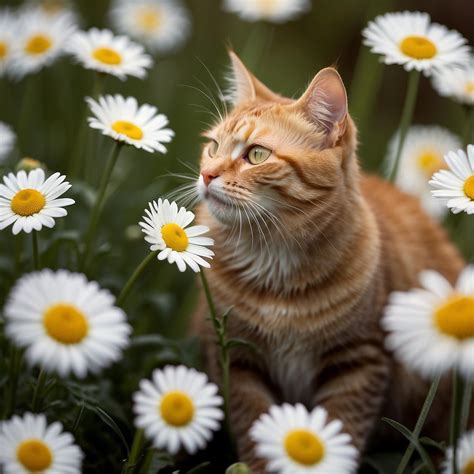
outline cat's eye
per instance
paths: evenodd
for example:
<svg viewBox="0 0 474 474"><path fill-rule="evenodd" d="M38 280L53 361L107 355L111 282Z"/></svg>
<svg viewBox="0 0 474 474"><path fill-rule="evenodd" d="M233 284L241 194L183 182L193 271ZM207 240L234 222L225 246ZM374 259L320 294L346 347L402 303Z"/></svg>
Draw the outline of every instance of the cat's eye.
<svg viewBox="0 0 474 474"><path fill-rule="evenodd" d="M249 151L247 155L247 158L250 163L254 165L262 163L270 157L272 153L272 151L268 149L261 146L253 146Z"/></svg>
<svg viewBox="0 0 474 474"><path fill-rule="evenodd" d="M208 148L207 146L208 153L211 158L215 156L218 150L219 145L218 144L215 140L211 140L208 145Z"/></svg>

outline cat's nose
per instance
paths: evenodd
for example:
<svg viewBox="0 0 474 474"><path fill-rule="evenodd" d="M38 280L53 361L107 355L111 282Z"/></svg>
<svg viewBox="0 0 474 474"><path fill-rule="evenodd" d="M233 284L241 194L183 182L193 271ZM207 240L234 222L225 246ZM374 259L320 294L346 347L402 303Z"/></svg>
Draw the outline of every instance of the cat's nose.
<svg viewBox="0 0 474 474"><path fill-rule="evenodd" d="M211 171L203 170L201 173L204 182L206 187L208 187L211 181L219 176L215 171Z"/></svg>

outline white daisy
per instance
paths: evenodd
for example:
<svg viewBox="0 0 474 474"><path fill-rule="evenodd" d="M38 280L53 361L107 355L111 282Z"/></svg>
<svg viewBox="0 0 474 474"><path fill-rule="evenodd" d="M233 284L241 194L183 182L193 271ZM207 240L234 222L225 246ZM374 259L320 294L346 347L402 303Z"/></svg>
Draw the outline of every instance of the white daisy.
<svg viewBox="0 0 474 474"><path fill-rule="evenodd" d="M149 209L145 209L146 214L143 218L144 222L139 223L145 235L145 239L150 245L151 251L161 251L158 255L159 260L167 259L169 263L176 263L180 272L184 272L187 265L195 272L200 272L200 266L210 268L209 263L201 257L212 259L214 253L206 247L214 244L213 239L201 236L209 231L208 227L201 225L187 227L194 219L195 215L183 207L178 210L176 202L169 203L168 199L149 202Z"/></svg>
<svg viewBox="0 0 474 474"><path fill-rule="evenodd" d="M174 50L183 44L190 32L190 20L188 12L181 3L175 0L118 0L111 11L111 19L116 29L138 40L147 46L152 52L166 52Z"/></svg>
<svg viewBox="0 0 474 474"><path fill-rule="evenodd" d="M311 8L311 2L307 0L224 0L224 10L238 14L243 20L250 21L257 21L264 20L276 23L282 23L291 20L307 11Z"/></svg>
<svg viewBox="0 0 474 474"><path fill-rule="evenodd" d="M146 435L157 449L164 449L171 454L175 454L182 447L191 454L204 447L211 438L213 431L217 431L224 414L220 407L223 403L223 399L218 394L218 387L214 384L209 382L205 374L181 365L176 367L167 365L163 370L154 370L151 380L141 380L140 385L140 390L133 395L134 411L137 416L135 422L137 427L144 429Z"/></svg>
<svg viewBox="0 0 474 474"><path fill-rule="evenodd" d="M358 452L351 444L351 437L343 432L343 426L341 421L335 420L328 422L328 415L325 409L321 407L316 407L310 412L301 404L291 405L286 403L280 406L272 405L269 412L262 415L254 423L250 431L250 436L256 444L256 451L257 455L268 461L267 468L268 472L283 474L325 474L331 472L349 474L356 471Z"/></svg>
<svg viewBox="0 0 474 474"><path fill-rule="evenodd" d="M0 10L0 78L7 72L8 72L12 57L13 46L17 29L16 24L17 20L10 10L4 8Z"/></svg>
<svg viewBox="0 0 474 474"><path fill-rule="evenodd" d="M463 104L474 106L474 56L471 55L470 62L463 67L449 68L443 68L435 72L432 79L433 86L440 95L454 99Z"/></svg>
<svg viewBox="0 0 474 474"><path fill-rule="evenodd" d="M69 45L68 50L83 67L100 72L113 75L123 80L128 76L134 76L143 79L146 75L146 69L151 67L153 62L150 56L145 53L142 46L132 42L125 36L114 36L110 30L100 30L93 28L87 32L78 32L73 36Z"/></svg>
<svg viewBox="0 0 474 474"><path fill-rule="evenodd" d="M125 98L120 95L108 95L99 97L98 102L91 98L85 98L94 116L88 119L90 127L101 131L103 135L111 136L114 140L129 144L151 153L157 151L166 154L167 150L163 143L170 143L175 133L170 129L164 127L169 123L167 117L162 114L157 114L158 108L146 104L139 107L135 98L131 97Z"/></svg>
<svg viewBox="0 0 474 474"><path fill-rule="evenodd" d="M457 368L465 377L472 377L474 373L474 265L465 267L454 288L440 273L430 270L420 273L421 287L405 292L395 292L391 295L382 320L382 326L389 333L386 339L386 346L407 366L428 377Z"/></svg>
<svg viewBox="0 0 474 474"><path fill-rule="evenodd" d="M460 473L465 474L470 474L474 473L474 430L466 433L458 440L457 451L457 465ZM443 463L442 468L442 474L453 474L452 465L452 459L453 451L451 446L447 451L446 455L446 459Z"/></svg>
<svg viewBox="0 0 474 474"><path fill-rule="evenodd" d="M56 422L48 425L44 414L25 413L22 417L14 416L0 425L0 471L6 474L30 474L34 473L49 474L80 474L83 454L78 446L74 444L74 438L70 433L63 431L62 423Z"/></svg>
<svg viewBox="0 0 474 474"><path fill-rule="evenodd" d="M424 126L414 125L408 130L400 159L395 183L403 190L420 198L422 204L426 211L435 217L440 218L447 212L447 207L439 201L433 200L428 183L434 173L446 167L443 156L453 149L457 149L461 146L461 142L457 136L446 129L438 126ZM397 150L399 135L397 131L389 144L387 162L392 167Z"/></svg>
<svg viewBox="0 0 474 474"><path fill-rule="evenodd" d="M431 23L431 17L426 13L404 11L406 12L389 13L376 17L363 31L364 43L371 48L372 52L382 55L385 64L400 64L408 71L415 69L429 76L434 68L449 67L466 64L469 59L469 47L466 40L457 31L449 30L444 26L436 23Z"/></svg>
<svg viewBox="0 0 474 474"><path fill-rule="evenodd" d="M53 371L64 377L71 373L82 379L89 372L96 373L119 359L124 348L128 345L131 328L127 323L125 313L114 305L115 299L109 291L100 288L96 282L88 281L84 275L61 270L55 272L47 269L23 276L15 285L10 294L5 307L6 333L18 346L26 348L26 357L31 364L40 365L49 371Z"/></svg>
<svg viewBox="0 0 474 474"><path fill-rule="evenodd" d="M4 184L0 184L0 231L13 224L12 231L15 235L22 231L29 233L33 230L39 231L44 226L50 228L55 226L55 218L67 216L67 212L64 207L74 204L75 200L67 198L60 198L71 186L60 173L55 173L45 180L45 174L43 169L39 168L26 173L23 169L16 174L11 173L3 177Z"/></svg>
<svg viewBox="0 0 474 474"><path fill-rule="evenodd" d="M11 67L12 75L19 78L38 71L44 67L49 65L64 53L64 49L75 28L69 14L61 14L54 16L45 14L41 8L29 8L21 14L17 28L16 40L13 51L13 57Z"/></svg>
<svg viewBox="0 0 474 474"><path fill-rule="evenodd" d="M456 152L450 151L444 158L450 170L442 170L435 173L429 183L433 188L432 195L436 198L441 199L447 203L447 207L455 214L459 213L464 211L469 214L474 214L474 145L468 145L467 152L460 150Z"/></svg>
<svg viewBox="0 0 474 474"><path fill-rule="evenodd" d="M16 136L11 127L4 123L0 121L0 164L12 150L16 140Z"/></svg>

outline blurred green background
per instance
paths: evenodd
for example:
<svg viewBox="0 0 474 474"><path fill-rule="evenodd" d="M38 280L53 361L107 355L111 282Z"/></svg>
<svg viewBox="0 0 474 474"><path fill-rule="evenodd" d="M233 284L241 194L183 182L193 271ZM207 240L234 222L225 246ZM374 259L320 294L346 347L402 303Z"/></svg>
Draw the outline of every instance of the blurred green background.
<svg viewBox="0 0 474 474"><path fill-rule="evenodd" d="M155 57L155 67L144 81L132 78L124 82L109 76L103 85L103 92L135 96L139 102L153 104L168 116L176 135L167 155L153 155L130 148L124 150L113 178L112 190L100 223L100 235L94 267L88 275L117 294L135 267L147 254L148 248L135 227L149 201L164 195L184 182L168 173L189 173L186 163L197 170L200 150L200 134L212 120L213 107L205 94L218 94L209 70L222 87L228 64L226 47L232 47L260 79L275 90L290 96L299 95L317 71L329 65L337 65L349 92L351 112L360 129L360 159L365 170L380 172L388 141L398 126L408 74L399 66L381 66L378 58L361 45L361 29L377 14L404 9L426 11L432 15L433 20L459 31L473 44L472 0L356 0L314 0L311 12L283 25L244 22L235 15L223 12L221 2L214 0L188 0L186 4L192 17L192 34L184 47L172 54ZM77 269L76 249L87 220L96 185L112 142L84 126L86 113L84 97L93 93L93 74L64 57L52 66L17 83L0 77L0 120L12 125L19 137L15 158L30 156L45 163L49 170L65 172L74 185L68 195L78 203L69 209L69 217L58 220L55 230L40 233L45 265L55 268ZM70 406L89 396L114 417L128 442L132 436L130 397L139 379L149 375L154 367L176 361L199 366L197 341L185 337L187 324L196 300L196 292L192 273L180 274L174 266L157 262L149 266L127 301L126 310L135 330L136 339L122 362L107 372L100 382L91 378L86 386L56 381L56 390L62 390L63 403L49 408L61 414L66 425L73 423L75 412ZM114 429L94 430L94 423L99 423L100 415L91 411L77 435L87 450L86 472L115 472L125 453ZM436 94L428 80L422 78L415 116L415 123L443 125L459 135L463 132L465 112L461 106ZM28 236L13 237L8 229L0 233L0 308L16 277L32 269ZM110 27L107 16L109 1L75 1L84 27ZM467 254L472 251L473 225L465 223L462 235L459 217L450 227L455 239ZM71 156L86 156L91 164L71 176L69 163ZM34 371L24 375L20 405L36 375ZM1 340L0 370L6 370L9 346ZM1 0L0 6L17 6L19 2ZM216 446L200 456L209 461ZM15 167L15 160L3 167L2 174ZM21 254L21 264L15 268L15 254Z"/></svg>

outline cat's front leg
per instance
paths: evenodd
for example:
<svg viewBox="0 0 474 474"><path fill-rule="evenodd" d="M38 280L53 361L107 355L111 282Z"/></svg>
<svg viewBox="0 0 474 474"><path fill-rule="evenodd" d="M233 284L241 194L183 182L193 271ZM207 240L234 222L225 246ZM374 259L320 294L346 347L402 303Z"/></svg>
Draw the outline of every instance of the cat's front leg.
<svg viewBox="0 0 474 474"><path fill-rule="evenodd" d="M382 347L377 343L364 342L356 346L349 346L339 352L331 354L331 358L320 374L317 392L313 400L314 405L323 406L328 412L330 419L340 419L343 423L345 432L351 435L353 445L361 452L365 449L368 439L380 417L381 408L385 398L390 375L390 362Z"/></svg>
<svg viewBox="0 0 474 474"><path fill-rule="evenodd" d="M265 473L265 467L266 463L261 459L257 458L255 451L255 446L249 435L250 428L256 419L262 414L268 411L271 405L275 403L272 393L257 372L247 369L232 367L230 381L230 425L237 443L239 460L248 464L253 474L261 474Z"/></svg>

